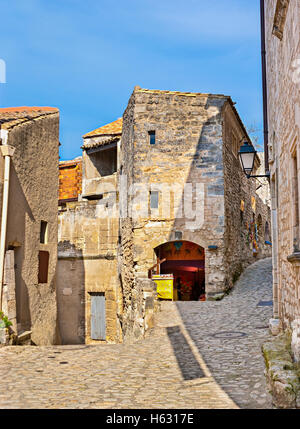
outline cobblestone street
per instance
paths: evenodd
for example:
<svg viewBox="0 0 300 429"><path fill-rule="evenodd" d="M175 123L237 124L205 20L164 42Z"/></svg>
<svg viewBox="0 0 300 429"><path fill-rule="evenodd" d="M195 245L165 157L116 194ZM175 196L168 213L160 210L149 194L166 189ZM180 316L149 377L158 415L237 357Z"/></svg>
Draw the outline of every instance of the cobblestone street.
<svg viewBox="0 0 300 429"><path fill-rule="evenodd" d="M0 348L0 408L239 408L271 408L270 398L266 391L263 360L260 349L261 344L269 334L267 326L273 310L269 302L272 298L271 273L271 259L256 263L245 272L237 283L234 291L221 302L200 302L162 303L162 311L156 316L156 328L142 341L133 345L65 346L43 347L26 346L4 347Z"/></svg>
<svg viewBox="0 0 300 429"><path fill-rule="evenodd" d="M271 397L266 390L264 371L265 366L261 351L261 344L269 337L268 322L272 315L272 271L271 260L269 258L258 262L249 267L240 278L231 294L218 302L206 302L199 312L198 303L179 303L178 305L184 324L213 375L219 384L241 408L271 408Z"/></svg>

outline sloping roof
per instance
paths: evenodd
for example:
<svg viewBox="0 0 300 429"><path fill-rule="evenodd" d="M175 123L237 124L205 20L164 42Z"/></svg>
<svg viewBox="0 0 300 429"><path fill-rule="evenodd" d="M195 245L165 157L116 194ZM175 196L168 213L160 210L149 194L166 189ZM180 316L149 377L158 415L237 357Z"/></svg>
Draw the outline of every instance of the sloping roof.
<svg viewBox="0 0 300 429"><path fill-rule="evenodd" d="M44 111L49 111L53 112L54 111L58 111L58 108L51 107L45 106L21 106L17 107L10 107L0 108L0 113L21 112L25 112Z"/></svg>
<svg viewBox="0 0 300 429"><path fill-rule="evenodd" d="M168 94L173 95L192 96L211 96L224 98L228 98L229 96L222 94L203 93L199 92L187 92L177 91L165 90L161 90L142 88L136 85L135 90L137 92L147 93L156 94Z"/></svg>
<svg viewBox="0 0 300 429"><path fill-rule="evenodd" d="M76 166L77 164L82 162L82 155L71 160L65 160L59 161L59 168L66 168L70 166Z"/></svg>
<svg viewBox="0 0 300 429"><path fill-rule="evenodd" d="M117 136L114 136L102 139L100 141L88 140L80 147L83 149L89 149L108 145L116 142L120 139L121 135Z"/></svg>
<svg viewBox="0 0 300 429"><path fill-rule="evenodd" d="M27 106L23 106L19 107L12 107L0 108L0 124L2 128L11 128L16 125L36 118L41 116L45 116L51 114L59 113L59 109L52 107L44 107L46 106L39 107L35 106L31 107Z"/></svg>
<svg viewBox="0 0 300 429"><path fill-rule="evenodd" d="M88 133L83 136L84 139L87 138L104 135L121 135L122 133L123 118L120 118L115 121L103 126L96 129Z"/></svg>

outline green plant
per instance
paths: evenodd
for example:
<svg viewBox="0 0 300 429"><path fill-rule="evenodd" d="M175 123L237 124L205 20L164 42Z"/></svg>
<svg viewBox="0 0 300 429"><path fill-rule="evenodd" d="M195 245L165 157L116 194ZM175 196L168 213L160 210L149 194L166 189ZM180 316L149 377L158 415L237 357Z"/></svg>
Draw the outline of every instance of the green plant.
<svg viewBox="0 0 300 429"><path fill-rule="evenodd" d="M9 320L7 316L6 317L2 311L0 311L0 319L4 324L5 328L10 328L8 327L12 326L12 322Z"/></svg>

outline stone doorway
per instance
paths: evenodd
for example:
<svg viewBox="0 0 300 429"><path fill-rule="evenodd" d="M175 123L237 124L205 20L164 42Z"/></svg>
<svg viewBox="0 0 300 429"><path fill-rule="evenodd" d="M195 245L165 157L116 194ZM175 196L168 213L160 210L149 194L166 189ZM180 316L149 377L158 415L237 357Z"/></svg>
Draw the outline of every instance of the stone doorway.
<svg viewBox="0 0 300 429"><path fill-rule="evenodd" d="M152 274L161 275L173 275L174 295L174 300L187 301L192 301L205 300L205 253L204 248L192 242L186 241L174 241L165 243L154 249L157 260L157 263L152 271Z"/></svg>

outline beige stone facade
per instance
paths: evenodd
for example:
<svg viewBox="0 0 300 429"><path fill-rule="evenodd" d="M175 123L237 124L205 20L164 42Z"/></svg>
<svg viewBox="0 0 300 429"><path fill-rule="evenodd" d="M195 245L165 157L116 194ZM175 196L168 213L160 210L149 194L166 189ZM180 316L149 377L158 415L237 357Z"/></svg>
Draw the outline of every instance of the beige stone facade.
<svg viewBox="0 0 300 429"><path fill-rule="evenodd" d="M103 219L96 213L99 208L98 201L81 201L77 203L67 203L65 208L60 208L59 217L58 277L58 300L59 322L62 342L66 344L87 343L92 343L90 322L91 318L91 294L97 292L105 293L106 303L106 342L119 342L121 338L121 331L117 316L119 312L117 306L122 300L120 294L117 271L118 219Z"/></svg>
<svg viewBox="0 0 300 429"><path fill-rule="evenodd" d="M146 90L136 87L123 117L123 131L122 135L120 168L127 181L127 187L145 185L140 191L146 195L146 204L148 209L149 192L159 190L159 207L139 216L125 216L121 221L121 251L119 257L121 261L121 279L127 300L124 310L124 335L132 335L136 329L136 322L139 318L134 310L134 298L140 294L137 289L140 279L146 278L149 270L157 261L157 249L161 244L182 241L196 243L205 252L205 283L206 297L210 297L230 289L244 268L258 257L269 256L271 248L265 244L264 231L266 223L270 224L270 215L268 206L264 204L256 193L256 180L247 180L241 169L237 154L242 141L249 138L230 98L225 96ZM181 211L183 200L189 196L194 210L193 217ZM254 238L255 231L249 232L252 223L253 228L258 224L257 219L261 219L261 227ZM154 145L149 144L149 134L155 130L156 141ZM257 252L253 252L253 240L258 244ZM170 207L169 214L164 211L164 206ZM138 204L133 210L134 214L140 208ZM133 197L129 195L127 201L129 205ZM255 167L259 166L258 158Z"/></svg>
<svg viewBox="0 0 300 429"><path fill-rule="evenodd" d="M53 108L16 108L0 109L0 114L2 145L1 150L4 155L6 144L15 149L10 161L9 188L5 250L6 255L4 274L2 308L4 312L13 323L12 327L15 335L20 336L27 331L31 331L31 342L40 345L47 345L59 342L57 321L56 282L57 252L57 223L58 187L59 111ZM3 201L4 158L0 156L0 194L1 206Z"/></svg>
<svg viewBox="0 0 300 429"><path fill-rule="evenodd" d="M151 324L155 305L155 285L150 276L159 273L177 273L174 282L182 269L184 280L193 281L198 288L205 283L205 297L210 299L229 290L246 266L257 259L270 255L271 247L267 244L265 231L270 222L270 210L256 192L257 182L246 178L238 161L238 150L243 141L249 137L229 96L147 90L136 87L130 99L123 118L85 135L83 144L82 193L78 202L67 203L59 209L59 227L58 304L62 342L97 342L91 336L92 319L90 298L92 293L105 293L106 342L134 341L142 337ZM257 156L255 167L259 169L260 161ZM193 296L187 292L182 299Z"/></svg>
<svg viewBox="0 0 300 429"><path fill-rule="evenodd" d="M289 328L294 325L294 343L298 334L298 342L300 342L300 331L297 321L300 317L300 263L299 254L300 250L299 231L299 187L300 145L299 141L300 109L300 78L300 0L265 0L266 31L267 72L269 131L269 158L271 177L272 203L272 219L274 282L274 317L279 318L283 328ZM298 360L300 355L298 351Z"/></svg>

